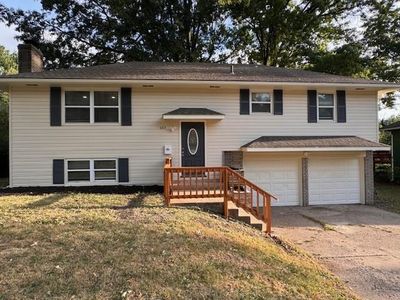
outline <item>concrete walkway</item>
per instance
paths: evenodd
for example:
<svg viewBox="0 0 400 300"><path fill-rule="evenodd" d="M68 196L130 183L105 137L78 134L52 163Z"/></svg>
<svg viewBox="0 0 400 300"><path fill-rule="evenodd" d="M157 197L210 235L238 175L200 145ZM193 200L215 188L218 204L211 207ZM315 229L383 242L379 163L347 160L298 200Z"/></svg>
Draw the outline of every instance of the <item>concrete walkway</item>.
<svg viewBox="0 0 400 300"><path fill-rule="evenodd" d="M400 215L384 211L373 207L360 205L331 205L333 206L305 207L273 207L273 233L291 241L315 256L359 295L364 299L400 299Z"/></svg>

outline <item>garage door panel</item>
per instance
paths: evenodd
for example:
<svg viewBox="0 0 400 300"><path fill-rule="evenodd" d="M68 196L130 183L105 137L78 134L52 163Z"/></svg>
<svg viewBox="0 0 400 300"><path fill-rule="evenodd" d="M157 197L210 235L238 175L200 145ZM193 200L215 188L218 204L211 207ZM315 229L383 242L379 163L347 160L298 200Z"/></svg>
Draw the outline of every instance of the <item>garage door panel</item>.
<svg viewBox="0 0 400 300"><path fill-rule="evenodd" d="M273 200L272 205L300 205L300 192L299 194L300 184L299 159L295 158L282 158L282 159L263 157L258 156L254 157L249 156L245 158L245 177L267 191L275 195L279 198L279 202Z"/></svg>
<svg viewBox="0 0 400 300"><path fill-rule="evenodd" d="M344 204L361 203L361 187L360 162L359 158L353 157L338 157L334 158L309 158L309 205L334 204Z"/></svg>

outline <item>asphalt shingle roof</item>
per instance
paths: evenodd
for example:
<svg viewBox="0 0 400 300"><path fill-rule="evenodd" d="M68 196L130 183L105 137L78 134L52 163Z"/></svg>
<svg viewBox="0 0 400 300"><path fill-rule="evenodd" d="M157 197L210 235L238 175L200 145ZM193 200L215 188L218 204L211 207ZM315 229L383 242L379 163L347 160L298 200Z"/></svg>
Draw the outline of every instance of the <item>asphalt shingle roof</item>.
<svg viewBox="0 0 400 300"><path fill-rule="evenodd" d="M168 112L164 114L165 116L172 115L202 115L219 116L223 116L223 114L206 108L178 108L178 109Z"/></svg>
<svg viewBox="0 0 400 300"><path fill-rule="evenodd" d="M383 144L374 142L369 140L354 136L263 136L246 144L241 147L244 148L305 148L348 147L373 148L388 147L388 145Z"/></svg>
<svg viewBox="0 0 400 300"><path fill-rule="evenodd" d="M262 82L326 83L351 84L394 84L378 81L368 80L308 71L295 69L290 69L251 64L228 64L206 63L176 63L154 62L127 62L125 63L120 63L79 68L62 69L32 73L23 73L5 76L1 78L47 79L84 79L115 80L177 80L200 81L239 81ZM233 65L233 73L230 71Z"/></svg>

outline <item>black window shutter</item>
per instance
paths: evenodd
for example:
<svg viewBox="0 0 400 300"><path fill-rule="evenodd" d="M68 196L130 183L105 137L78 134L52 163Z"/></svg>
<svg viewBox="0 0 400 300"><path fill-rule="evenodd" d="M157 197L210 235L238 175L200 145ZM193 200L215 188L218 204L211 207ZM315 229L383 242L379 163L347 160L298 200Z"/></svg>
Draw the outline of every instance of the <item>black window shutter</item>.
<svg viewBox="0 0 400 300"><path fill-rule="evenodd" d="M131 88L121 88L121 125L124 126L131 126L132 124L132 113Z"/></svg>
<svg viewBox="0 0 400 300"><path fill-rule="evenodd" d="M342 90L338 90L337 93L337 122L340 123L345 123L346 121L346 91Z"/></svg>
<svg viewBox="0 0 400 300"><path fill-rule="evenodd" d="M273 106L274 115L282 115L283 113L283 90L274 90L273 93Z"/></svg>
<svg viewBox="0 0 400 300"><path fill-rule="evenodd" d="M249 115L249 108L250 102L249 104L250 98L249 100L250 94L249 89L240 89L240 114L243 115Z"/></svg>
<svg viewBox="0 0 400 300"><path fill-rule="evenodd" d="M50 87L50 125L53 126L61 126L61 88L59 87Z"/></svg>
<svg viewBox="0 0 400 300"><path fill-rule="evenodd" d="M308 90L308 123L316 123L317 121L317 91L315 90Z"/></svg>
<svg viewBox="0 0 400 300"><path fill-rule="evenodd" d="M64 184L64 160L62 159L54 159L53 162L53 184Z"/></svg>
<svg viewBox="0 0 400 300"><path fill-rule="evenodd" d="M118 161L118 176L119 182L129 182L129 159L127 158L119 158Z"/></svg>

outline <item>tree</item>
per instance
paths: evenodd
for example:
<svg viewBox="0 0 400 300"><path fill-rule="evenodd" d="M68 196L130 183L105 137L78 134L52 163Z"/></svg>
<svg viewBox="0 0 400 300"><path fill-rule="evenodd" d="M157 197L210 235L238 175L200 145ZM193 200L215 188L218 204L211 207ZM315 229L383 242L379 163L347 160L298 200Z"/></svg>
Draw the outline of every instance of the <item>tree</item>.
<svg viewBox="0 0 400 300"><path fill-rule="evenodd" d="M363 16L365 27L364 38L363 40L366 45L372 64L374 72L374 77L393 82L400 81L400 4L398 0L368 0L367 3L368 4L367 9Z"/></svg>
<svg viewBox="0 0 400 300"><path fill-rule="evenodd" d="M45 64L48 69L63 67L80 66L136 60L143 61L216 61L226 59L235 47L232 37L226 25L226 14L216 0L150 0L146 1L108 0L83 1L77 0L42 0L42 11L31 11L15 10L0 6L0 17L10 25L14 25L19 33L19 40L29 40L40 47L46 58Z"/></svg>
<svg viewBox="0 0 400 300"><path fill-rule="evenodd" d="M338 0L324 0L320 1L304 0L299 1L283 0L226 0L224 1L229 10L238 33L242 38L247 46L246 51L250 62L259 62L265 65L287 67L306 66L309 53L313 52L322 45L333 39L340 38L343 34L341 26L335 21L344 17L352 11L358 1Z"/></svg>
<svg viewBox="0 0 400 300"><path fill-rule="evenodd" d="M367 48L366 52L369 58L370 64L370 68L372 71L372 78L393 82L400 82L400 3L396 0L367 0L367 5L366 10L363 15L365 29L363 41ZM399 98L399 95L393 92L388 94L381 100L384 105L388 107L393 107L396 97Z"/></svg>
<svg viewBox="0 0 400 300"><path fill-rule="evenodd" d="M364 57L364 46L360 43L355 42L351 43L345 44L332 51L323 50L323 51L312 53L310 56L310 66L307 68L314 71L330 73L331 74L349 76L363 78L368 78L370 75L370 71L368 65L368 60Z"/></svg>
<svg viewBox="0 0 400 300"><path fill-rule="evenodd" d="M0 91L0 177L8 177L8 142L9 138L8 113L8 93ZM2 46L0 46L0 75L7 74L12 74L17 72L17 55L8 51Z"/></svg>

